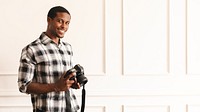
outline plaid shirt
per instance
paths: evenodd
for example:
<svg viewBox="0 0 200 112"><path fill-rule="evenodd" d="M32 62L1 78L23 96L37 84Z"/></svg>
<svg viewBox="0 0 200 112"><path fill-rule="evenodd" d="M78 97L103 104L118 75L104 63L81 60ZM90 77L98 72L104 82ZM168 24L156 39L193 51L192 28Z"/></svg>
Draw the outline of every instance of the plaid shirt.
<svg viewBox="0 0 200 112"><path fill-rule="evenodd" d="M32 82L47 83L55 83L60 77L64 72L73 67L72 64L72 52L71 45L67 43L65 43L60 40L60 41L59 45L57 45L48 37L43 33L42 33L40 37L36 40L24 48L22 51L20 62L18 77L18 81L19 89L21 92L26 93L27 86ZM69 112L66 109L68 105L66 101L68 97L66 95L70 95L71 106L71 110L70 112L75 112L80 108L77 104L76 98L71 89L70 88L69 93L67 91L59 92L52 92L45 94L31 94L31 99L33 107L33 111L35 112L38 110L42 110L42 112Z"/></svg>

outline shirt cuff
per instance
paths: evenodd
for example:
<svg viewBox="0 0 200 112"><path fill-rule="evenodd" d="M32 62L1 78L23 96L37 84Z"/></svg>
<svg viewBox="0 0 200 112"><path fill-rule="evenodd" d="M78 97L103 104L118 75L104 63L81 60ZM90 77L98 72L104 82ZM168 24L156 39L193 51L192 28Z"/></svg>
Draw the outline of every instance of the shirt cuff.
<svg viewBox="0 0 200 112"><path fill-rule="evenodd" d="M28 95L27 90L27 88L30 83L31 82L29 82L25 84L23 83L18 83L19 87L19 91L23 93L27 93Z"/></svg>

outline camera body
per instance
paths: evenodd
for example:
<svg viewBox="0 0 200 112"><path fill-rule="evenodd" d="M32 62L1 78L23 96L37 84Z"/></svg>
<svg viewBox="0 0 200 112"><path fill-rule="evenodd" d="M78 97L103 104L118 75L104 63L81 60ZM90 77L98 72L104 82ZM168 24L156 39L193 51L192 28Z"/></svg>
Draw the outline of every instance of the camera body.
<svg viewBox="0 0 200 112"><path fill-rule="evenodd" d="M67 71L64 77L65 78L70 74L74 72L77 74L75 76L70 78L70 80L74 80L77 79L77 81L80 85L81 86L85 85L88 81L88 80L84 75L84 70L82 66L78 64L76 65L72 68Z"/></svg>

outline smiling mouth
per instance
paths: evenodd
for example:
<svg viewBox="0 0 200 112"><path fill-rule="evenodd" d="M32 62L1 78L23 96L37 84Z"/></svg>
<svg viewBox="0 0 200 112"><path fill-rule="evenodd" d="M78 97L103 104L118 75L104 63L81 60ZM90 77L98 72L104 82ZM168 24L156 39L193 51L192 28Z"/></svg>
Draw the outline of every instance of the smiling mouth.
<svg viewBox="0 0 200 112"><path fill-rule="evenodd" d="M58 30L60 34L61 33L65 33L67 31L63 30Z"/></svg>

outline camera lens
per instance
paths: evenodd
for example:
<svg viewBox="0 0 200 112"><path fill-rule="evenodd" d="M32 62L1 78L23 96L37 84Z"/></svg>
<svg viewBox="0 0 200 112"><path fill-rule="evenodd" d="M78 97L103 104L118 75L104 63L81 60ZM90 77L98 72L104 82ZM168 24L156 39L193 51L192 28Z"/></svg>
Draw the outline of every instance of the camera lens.
<svg viewBox="0 0 200 112"><path fill-rule="evenodd" d="M81 86L87 83L88 81L86 77L82 75L78 75L80 76L77 76L77 80L80 84Z"/></svg>

